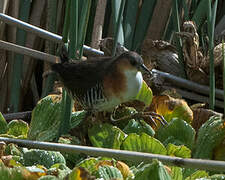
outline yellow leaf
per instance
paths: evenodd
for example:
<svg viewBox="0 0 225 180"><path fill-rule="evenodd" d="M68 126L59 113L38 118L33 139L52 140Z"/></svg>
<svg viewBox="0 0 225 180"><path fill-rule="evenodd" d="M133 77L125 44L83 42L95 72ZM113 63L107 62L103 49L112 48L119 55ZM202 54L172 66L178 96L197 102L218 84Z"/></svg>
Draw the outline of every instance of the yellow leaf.
<svg viewBox="0 0 225 180"><path fill-rule="evenodd" d="M181 99L176 99L171 97L167 95L162 95L160 96L154 96L152 102L151 106L151 110L163 116L167 121L167 122L171 121L171 119L176 117L182 119L188 123L190 124L192 122L193 118L193 113L192 111L185 101Z"/></svg>

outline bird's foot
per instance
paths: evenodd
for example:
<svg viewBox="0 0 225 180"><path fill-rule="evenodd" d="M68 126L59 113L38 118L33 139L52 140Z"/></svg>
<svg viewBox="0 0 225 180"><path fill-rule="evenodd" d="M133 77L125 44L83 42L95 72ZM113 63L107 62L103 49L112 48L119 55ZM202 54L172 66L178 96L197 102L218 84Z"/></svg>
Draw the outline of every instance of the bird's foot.
<svg viewBox="0 0 225 180"><path fill-rule="evenodd" d="M157 125L156 121L155 123L156 119L158 121L164 126L168 124L166 120L165 121L164 117L154 112L138 112L136 113L135 113L131 115L126 116L116 119L112 116L115 114L111 114L111 121L115 122L118 121L122 121L131 119L135 119L138 118L136 119L145 118L145 119L148 118L156 127Z"/></svg>

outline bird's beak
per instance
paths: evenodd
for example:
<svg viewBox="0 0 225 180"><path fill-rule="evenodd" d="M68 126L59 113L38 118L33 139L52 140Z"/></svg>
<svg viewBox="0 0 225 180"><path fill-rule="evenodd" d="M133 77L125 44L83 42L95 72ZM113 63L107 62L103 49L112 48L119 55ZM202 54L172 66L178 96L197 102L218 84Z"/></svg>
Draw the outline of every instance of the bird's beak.
<svg viewBox="0 0 225 180"><path fill-rule="evenodd" d="M140 71L143 73L150 73L148 74L152 75L152 72L143 64L142 63Z"/></svg>

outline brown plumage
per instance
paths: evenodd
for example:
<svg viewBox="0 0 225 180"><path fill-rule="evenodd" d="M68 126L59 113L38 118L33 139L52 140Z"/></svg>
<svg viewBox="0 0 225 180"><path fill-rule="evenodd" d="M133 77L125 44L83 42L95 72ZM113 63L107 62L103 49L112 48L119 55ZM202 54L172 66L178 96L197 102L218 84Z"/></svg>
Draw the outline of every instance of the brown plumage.
<svg viewBox="0 0 225 180"><path fill-rule="evenodd" d="M66 89L69 93L73 99L77 100L85 109L93 111L112 110L116 106L122 103L133 99L137 94L141 87L142 83L142 76L140 70L148 71L148 69L144 66L142 58L138 54L134 52L129 51L124 53L119 56L114 58L110 57L99 58L83 61L77 61L73 63L63 62L64 60L62 56L62 63L52 65L52 70L58 73L60 78Z"/></svg>

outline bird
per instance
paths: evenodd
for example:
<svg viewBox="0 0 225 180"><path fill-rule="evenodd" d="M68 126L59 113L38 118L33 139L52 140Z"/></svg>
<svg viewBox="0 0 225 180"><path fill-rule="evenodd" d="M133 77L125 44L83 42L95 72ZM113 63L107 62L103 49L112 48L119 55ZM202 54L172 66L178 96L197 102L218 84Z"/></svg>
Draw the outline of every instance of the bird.
<svg viewBox="0 0 225 180"><path fill-rule="evenodd" d="M68 53L64 49L60 55L61 63L57 63L52 65L52 70L58 74L61 82L63 83L64 87L73 100L77 101L81 105L83 109L87 111L89 115L94 113L101 112L113 112L116 107L123 103L128 102L134 100L142 87L143 79L142 73L149 73L152 77L152 72L145 66L142 58L139 54L133 51L126 51L119 55L114 57L97 57L83 61L77 61L69 62ZM154 120L159 120L162 125L167 124L166 120L161 116L153 112L145 112L147 113L134 114L130 117L123 117L118 119L114 119L111 115L111 120L114 121L121 120L134 117L148 116L152 122L156 125Z"/></svg>
<svg viewBox="0 0 225 180"><path fill-rule="evenodd" d="M142 86L143 81L142 72L151 74L151 71L144 65L142 57L137 53L133 51L127 51L118 56L114 57L100 57L91 59L84 61L80 61L68 62L68 58L67 54L63 53L60 55L61 63L57 63L52 65L52 70L56 72L59 76L60 81L62 82L66 90L73 99L79 102L84 109L85 110L93 112L106 111L112 111L114 108L122 103L135 99L135 98Z"/></svg>

